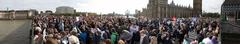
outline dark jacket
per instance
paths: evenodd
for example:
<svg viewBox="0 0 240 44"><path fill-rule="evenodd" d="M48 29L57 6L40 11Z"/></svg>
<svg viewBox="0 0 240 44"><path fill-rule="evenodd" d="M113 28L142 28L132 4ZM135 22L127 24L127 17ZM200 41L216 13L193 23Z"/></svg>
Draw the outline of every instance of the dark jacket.
<svg viewBox="0 0 240 44"><path fill-rule="evenodd" d="M170 37L169 39L164 38L163 40L163 44L173 44Z"/></svg>
<svg viewBox="0 0 240 44"><path fill-rule="evenodd" d="M138 41L139 43L140 39L140 35L139 31L135 33L133 33L133 39L132 37L133 41Z"/></svg>
<svg viewBox="0 0 240 44"><path fill-rule="evenodd" d="M147 36L146 35L143 39L142 44L149 44L150 42L150 38Z"/></svg>

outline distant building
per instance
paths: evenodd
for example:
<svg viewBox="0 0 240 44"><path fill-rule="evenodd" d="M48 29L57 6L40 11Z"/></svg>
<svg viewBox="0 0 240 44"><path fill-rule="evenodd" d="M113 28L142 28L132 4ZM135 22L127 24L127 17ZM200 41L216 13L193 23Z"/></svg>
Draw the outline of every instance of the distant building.
<svg viewBox="0 0 240 44"><path fill-rule="evenodd" d="M75 13L75 9L71 7L65 6L61 6L56 8L56 12L54 13L59 14L63 14L67 13L70 14L74 14Z"/></svg>
<svg viewBox="0 0 240 44"><path fill-rule="evenodd" d="M168 4L168 0L149 0L149 2L147 6L147 8L143 8L141 13L138 14L141 14L136 16L144 16L150 18L167 18L176 17L174 16L179 17L188 17L192 16L192 14L193 8L192 8L189 6L182 6L175 4L172 0L172 3Z"/></svg>
<svg viewBox="0 0 240 44"><path fill-rule="evenodd" d="M54 13L50 10L46 10L45 13Z"/></svg>
<svg viewBox="0 0 240 44"><path fill-rule="evenodd" d="M221 7L221 14L230 18L239 19L240 19L240 0L225 0Z"/></svg>
<svg viewBox="0 0 240 44"><path fill-rule="evenodd" d="M193 16L197 16L202 15L202 0L193 0Z"/></svg>
<svg viewBox="0 0 240 44"><path fill-rule="evenodd" d="M29 10L0 10L0 19L24 19L31 18L33 16L38 14L38 11L36 10L31 9Z"/></svg>
<svg viewBox="0 0 240 44"><path fill-rule="evenodd" d="M136 17L140 16L141 11L139 10L135 10L135 14L134 17Z"/></svg>
<svg viewBox="0 0 240 44"><path fill-rule="evenodd" d="M46 10L45 13L42 11L41 10L40 15L50 15L54 13L50 10Z"/></svg>

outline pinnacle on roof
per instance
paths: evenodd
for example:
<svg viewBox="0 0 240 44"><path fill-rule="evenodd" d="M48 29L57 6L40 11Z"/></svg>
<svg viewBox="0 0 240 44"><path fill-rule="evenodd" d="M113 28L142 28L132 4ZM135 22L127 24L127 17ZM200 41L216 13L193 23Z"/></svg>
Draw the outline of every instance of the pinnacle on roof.
<svg viewBox="0 0 240 44"><path fill-rule="evenodd" d="M175 5L174 1L172 0L172 1L170 5Z"/></svg>

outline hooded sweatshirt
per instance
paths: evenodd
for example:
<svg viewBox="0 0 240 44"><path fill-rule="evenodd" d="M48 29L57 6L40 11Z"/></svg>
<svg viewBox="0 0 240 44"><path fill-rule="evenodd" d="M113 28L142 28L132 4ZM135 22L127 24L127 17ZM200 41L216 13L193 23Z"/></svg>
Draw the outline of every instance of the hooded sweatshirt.
<svg viewBox="0 0 240 44"><path fill-rule="evenodd" d="M112 44L116 44L117 38L117 34L118 36L117 32L113 32L111 35L111 42Z"/></svg>

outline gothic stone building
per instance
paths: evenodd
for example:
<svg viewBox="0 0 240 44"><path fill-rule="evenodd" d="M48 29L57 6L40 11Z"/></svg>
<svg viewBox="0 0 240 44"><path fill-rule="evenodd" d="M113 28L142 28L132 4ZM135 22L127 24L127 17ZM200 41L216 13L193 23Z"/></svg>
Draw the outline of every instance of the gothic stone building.
<svg viewBox="0 0 240 44"><path fill-rule="evenodd" d="M193 0L193 16L197 16L202 14L202 0Z"/></svg>
<svg viewBox="0 0 240 44"><path fill-rule="evenodd" d="M225 15L229 17L229 18L240 19L240 2L239 4L240 0L225 0L221 7L221 14L225 16Z"/></svg>
<svg viewBox="0 0 240 44"><path fill-rule="evenodd" d="M168 5L168 0L149 0L149 2L147 6L147 8L143 8L142 12L139 13L138 11L137 15L140 16L145 16L151 18L169 18L174 16L177 17L189 17L193 16L194 12L193 14L194 9L189 6L191 5L187 6L183 6L175 4L173 1L169 4ZM196 3L199 5L202 5L198 3Z"/></svg>

